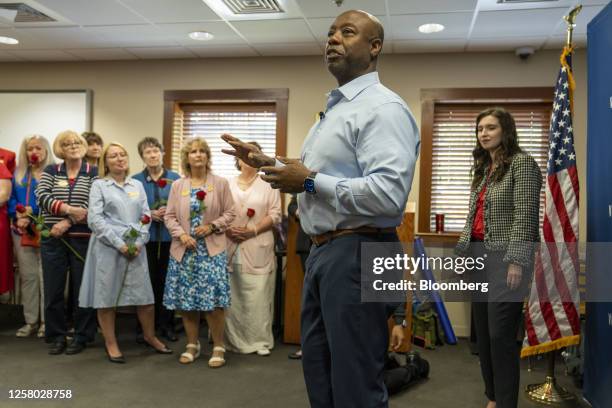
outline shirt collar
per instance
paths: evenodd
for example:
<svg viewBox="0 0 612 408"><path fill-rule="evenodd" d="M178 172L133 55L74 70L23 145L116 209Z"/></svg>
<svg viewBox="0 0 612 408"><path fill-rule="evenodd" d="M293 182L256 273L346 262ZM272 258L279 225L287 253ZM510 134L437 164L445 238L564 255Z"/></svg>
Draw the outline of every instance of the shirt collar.
<svg viewBox="0 0 612 408"><path fill-rule="evenodd" d="M151 177L149 173L148 168L145 168L142 173L143 173L145 182L156 183L156 181ZM163 178L167 178L167 169L165 168L164 167L161 175L158 180Z"/></svg>
<svg viewBox="0 0 612 408"><path fill-rule="evenodd" d="M123 188L128 185L134 186L135 185L131 176L127 176L126 178L123 186L120 186L112 177L108 176L109 177L105 177L105 180L108 185L114 184L118 186Z"/></svg>
<svg viewBox="0 0 612 408"><path fill-rule="evenodd" d="M358 77L338 88L336 90L340 92L346 98L350 101L356 97L360 93L369 86L374 85L380 83L378 72L374 71L367 74L362 75Z"/></svg>

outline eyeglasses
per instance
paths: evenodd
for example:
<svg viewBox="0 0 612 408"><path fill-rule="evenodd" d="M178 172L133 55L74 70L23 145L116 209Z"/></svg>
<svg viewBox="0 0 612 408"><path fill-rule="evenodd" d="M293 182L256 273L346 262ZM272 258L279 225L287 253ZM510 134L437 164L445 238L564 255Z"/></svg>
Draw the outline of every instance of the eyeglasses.
<svg viewBox="0 0 612 408"><path fill-rule="evenodd" d="M73 142L69 143L64 143L62 144L62 148L66 149L69 148L80 147L81 145L81 143L77 142Z"/></svg>

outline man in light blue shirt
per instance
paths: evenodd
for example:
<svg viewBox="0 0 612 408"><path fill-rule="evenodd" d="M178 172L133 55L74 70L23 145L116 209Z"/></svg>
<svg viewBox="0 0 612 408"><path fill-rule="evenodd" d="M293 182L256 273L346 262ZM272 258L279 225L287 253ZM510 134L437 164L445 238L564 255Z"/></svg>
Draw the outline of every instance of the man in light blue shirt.
<svg viewBox="0 0 612 408"><path fill-rule="evenodd" d="M380 22L370 14L360 11L348 11L337 17L329 30L325 58L328 69L337 80L340 87L330 92L326 108L304 142L300 160L281 158L276 161L228 134L221 137L235 149L223 151L236 156L267 174L261 178L285 192L297 193L302 226L314 243L307 262L303 292L301 321L304 374L311 407L388 407L388 396L383 381L384 360L388 344L387 318L391 309L384 303L361 303L361 244L367 242L399 242L395 230L401 222L413 177L419 144L418 130L414 118L403 100L380 83L376 70L377 58L382 48L384 32Z"/></svg>

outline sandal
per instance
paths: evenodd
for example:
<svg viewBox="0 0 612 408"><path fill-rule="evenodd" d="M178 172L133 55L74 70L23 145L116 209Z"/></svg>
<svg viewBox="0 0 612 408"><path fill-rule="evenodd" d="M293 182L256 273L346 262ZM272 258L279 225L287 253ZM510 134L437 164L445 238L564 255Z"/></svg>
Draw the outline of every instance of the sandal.
<svg viewBox="0 0 612 408"><path fill-rule="evenodd" d="M42 322L38 330L37 337L40 338L44 338L45 336L45 324L43 323Z"/></svg>
<svg viewBox="0 0 612 408"><path fill-rule="evenodd" d="M36 333L38 326L35 324L25 324L24 326L17 330L16 335L16 337L25 338L23 337L28 337L33 334Z"/></svg>
<svg viewBox="0 0 612 408"><path fill-rule="evenodd" d="M210 358L208 362L208 366L211 368L219 368L225 365L226 363L225 358L224 360L224 355L220 356L216 356L212 355L214 356ZM214 353L215 352L220 352L224 353L226 352L225 348L220 346L217 346L213 348L213 355Z"/></svg>
<svg viewBox="0 0 612 408"><path fill-rule="evenodd" d="M200 343L198 340L197 344L189 343L186 346L186 352L182 353L180 356L179 362L182 364L189 364L194 362L200 355L201 349ZM195 350L195 354L194 354L188 351L191 350Z"/></svg>

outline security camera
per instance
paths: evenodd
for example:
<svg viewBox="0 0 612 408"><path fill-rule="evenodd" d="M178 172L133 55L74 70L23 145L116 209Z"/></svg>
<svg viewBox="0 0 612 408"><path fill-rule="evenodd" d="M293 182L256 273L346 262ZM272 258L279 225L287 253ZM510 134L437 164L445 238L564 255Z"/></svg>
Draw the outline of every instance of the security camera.
<svg viewBox="0 0 612 408"><path fill-rule="evenodd" d="M527 60L529 57L535 53L535 49L532 47L520 47L515 50L516 57L517 56L522 60Z"/></svg>
<svg viewBox="0 0 612 408"><path fill-rule="evenodd" d="M333 0L331 1L337 5L335 6L341 7L344 1L345 0Z"/></svg>

